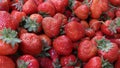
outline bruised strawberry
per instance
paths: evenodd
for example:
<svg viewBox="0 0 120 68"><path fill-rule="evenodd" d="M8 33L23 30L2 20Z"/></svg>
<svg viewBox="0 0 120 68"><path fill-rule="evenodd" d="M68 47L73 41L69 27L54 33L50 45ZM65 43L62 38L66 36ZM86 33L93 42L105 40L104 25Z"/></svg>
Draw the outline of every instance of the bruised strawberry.
<svg viewBox="0 0 120 68"><path fill-rule="evenodd" d="M47 36L51 38L55 37L59 35L61 23L56 19L51 17L45 17L44 19L43 17L42 26L44 31Z"/></svg>
<svg viewBox="0 0 120 68"><path fill-rule="evenodd" d="M26 14L30 14L38 12L37 11L37 6L34 1L35 0L30 0L26 1L22 8L22 11L26 13Z"/></svg>
<svg viewBox="0 0 120 68"><path fill-rule="evenodd" d="M54 39L53 43L53 47L59 55L70 55L72 51L73 47L72 45L74 44L72 42L67 36L63 35L61 36L60 36L55 39Z"/></svg>
<svg viewBox="0 0 120 68"><path fill-rule="evenodd" d="M74 66L76 64L77 60L75 56L71 54L72 55L66 56L64 56L60 58L60 60L61 66Z"/></svg>
<svg viewBox="0 0 120 68"><path fill-rule="evenodd" d="M86 5L81 5L77 8L76 9L74 12L77 17L81 19L87 19L89 14L89 7Z"/></svg>
<svg viewBox="0 0 120 68"><path fill-rule="evenodd" d="M0 3L0 11L9 11L9 0L1 0Z"/></svg>
<svg viewBox="0 0 120 68"><path fill-rule="evenodd" d="M68 0L47 0L53 4L56 10L56 12L63 13L68 5ZM50 9L50 8L49 7L49 9ZM53 11L53 10L52 9L52 11Z"/></svg>
<svg viewBox="0 0 120 68"><path fill-rule="evenodd" d="M19 25L9 13L5 11L0 11L0 30L4 28L10 28L14 30L16 30L18 28L18 24Z"/></svg>
<svg viewBox="0 0 120 68"><path fill-rule="evenodd" d="M40 53L41 53L42 48L42 44L40 40L39 36L35 35L37 34L31 33L24 33L22 34L21 34L20 38L22 41L20 45L21 45L20 48L20 49L24 54L37 55ZM29 44L29 42L30 42L30 43Z"/></svg>
<svg viewBox="0 0 120 68"><path fill-rule="evenodd" d="M1 30L0 39L0 44L1 42L0 46L1 44L0 49L0 55L8 55L15 54L16 50L17 52L18 47L18 43L22 42L21 41L21 40L17 38L17 32L9 28L3 28L5 29Z"/></svg>
<svg viewBox="0 0 120 68"><path fill-rule="evenodd" d="M20 56L17 60L17 67L20 68L39 68L39 64L37 60L37 58L36 60L33 56L29 55L22 55L24 56Z"/></svg>
<svg viewBox="0 0 120 68"><path fill-rule="evenodd" d="M85 31L84 27L78 22L76 21L73 21L69 22L69 23L65 25L65 32L68 37L73 41L76 41L84 37Z"/></svg>
<svg viewBox="0 0 120 68"><path fill-rule="evenodd" d="M92 44L92 42L88 40L83 40L85 41L80 42L78 49L78 58L84 62L88 61L90 58L94 57L97 53L97 47L96 46Z"/></svg>
<svg viewBox="0 0 120 68"><path fill-rule="evenodd" d="M6 56L0 56L0 67L3 68L16 68L15 65L15 64L12 60L12 59Z"/></svg>
<svg viewBox="0 0 120 68"><path fill-rule="evenodd" d="M52 60L47 57L38 57L38 61L40 66L40 68L54 68L52 61Z"/></svg>
<svg viewBox="0 0 120 68"><path fill-rule="evenodd" d="M91 28L96 31L98 31L99 30L101 26L101 22L96 19L92 19L92 21L91 19L89 23L90 27Z"/></svg>
<svg viewBox="0 0 120 68"><path fill-rule="evenodd" d="M120 0L109 0L110 3L116 6L120 6Z"/></svg>
<svg viewBox="0 0 120 68"><path fill-rule="evenodd" d="M49 3L51 2L46 1L38 5L38 9L37 7L39 13L44 17L47 16L54 16L56 12L54 7L53 4Z"/></svg>

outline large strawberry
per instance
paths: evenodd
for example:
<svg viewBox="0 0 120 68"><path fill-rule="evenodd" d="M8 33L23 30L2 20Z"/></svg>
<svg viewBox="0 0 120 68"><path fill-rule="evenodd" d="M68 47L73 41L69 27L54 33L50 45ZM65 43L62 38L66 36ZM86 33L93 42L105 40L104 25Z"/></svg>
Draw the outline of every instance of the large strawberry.
<svg viewBox="0 0 120 68"><path fill-rule="evenodd" d="M77 17L81 19L87 19L89 14L89 7L87 5L83 4L84 5L80 5L80 6L76 8L74 12Z"/></svg>
<svg viewBox="0 0 120 68"><path fill-rule="evenodd" d="M12 60L12 59L6 56L0 56L0 68L15 68L15 64Z"/></svg>
<svg viewBox="0 0 120 68"><path fill-rule="evenodd" d="M16 62L17 62L17 67L20 68L39 68L39 63L38 62L33 56L29 55L23 55L19 57Z"/></svg>
<svg viewBox="0 0 120 68"><path fill-rule="evenodd" d="M102 57L112 63L113 62L116 60L117 60L119 52L119 49L117 44L115 43L110 42L110 41L103 37L102 39L98 40L96 39L97 44L98 46L97 45L98 49L98 55L100 56L104 56Z"/></svg>
<svg viewBox="0 0 120 68"><path fill-rule="evenodd" d="M33 33L24 33L22 34L21 34L20 38L22 42L21 43L20 50L21 48L21 50L24 54L37 55L41 52L42 48L42 44L39 38L40 37Z"/></svg>
<svg viewBox="0 0 120 68"><path fill-rule="evenodd" d="M61 23L56 19L51 17L45 17L42 22L42 26L44 31L46 35L52 38L53 37L57 37L55 36L59 35Z"/></svg>
<svg viewBox="0 0 120 68"><path fill-rule="evenodd" d="M78 58L85 62L89 60L90 58L94 57L97 53L97 47L96 46L92 44L92 42L88 40L83 40L85 41L80 42L78 49Z"/></svg>
<svg viewBox="0 0 120 68"><path fill-rule="evenodd" d="M57 12L63 13L65 10L65 9L68 5L68 0L47 0L49 1L53 4Z"/></svg>
<svg viewBox="0 0 120 68"><path fill-rule="evenodd" d="M45 17L46 16L54 16L56 12L55 7L53 6L54 5L47 1L45 2L44 2L38 5L38 9L37 7L39 13Z"/></svg>
<svg viewBox="0 0 120 68"><path fill-rule="evenodd" d="M26 1L22 8L22 11L26 13L26 14L30 14L38 12L37 11L37 6L35 2L33 1L35 0L29 0L27 1Z"/></svg>
<svg viewBox="0 0 120 68"><path fill-rule="evenodd" d="M6 27L6 28L10 28L16 30L17 29L19 24L16 22L15 21L9 13L5 11L0 11L0 30Z"/></svg>
<svg viewBox="0 0 120 68"><path fill-rule="evenodd" d="M1 0L0 3L0 10L3 11L9 11L9 0Z"/></svg>
<svg viewBox="0 0 120 68"><path fill-rule="evenodd" d="M54 39L53 43L53 47L59 55L70 55L70 53L71 53L73 48L72 45L73 45L72 42L67 36L63 35L61 36L60 36L55 39Z"/></svg>
<svg viewBox="0 0 120 68"><path fill-rule="evenodd" d="M85 31L84 27L78 22L76 21L73 21L69 22L69 23L65 25L65 32L68 37L73 41L75 41L79 40L84 37Z"/></svg>
<svg viewBox="0 0 120 68"><path fill-rule="evenodd" d="M1 44L0 49L0 55L9 55L13 54L17 51L18 47L18 43L19 43L22 41L18 39L17 36L17 32L8 28L9 29L5 28L2 30L1 29L0 40L0 46Z"/></svg>

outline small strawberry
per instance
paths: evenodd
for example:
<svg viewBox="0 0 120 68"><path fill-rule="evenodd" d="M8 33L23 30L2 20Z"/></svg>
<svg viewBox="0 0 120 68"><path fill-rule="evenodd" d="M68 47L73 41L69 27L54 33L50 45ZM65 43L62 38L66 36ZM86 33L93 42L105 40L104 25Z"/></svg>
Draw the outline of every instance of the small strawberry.
<svg viewBox="0 0 120 68"><path fill-rule="evenodd" d="M60 36L55 39L54 39L53 43L53 47L59 55L70 55L70 53L71 53L73 48L72 45L73 45L72 42L67 36L63 35L61 36Z"/></svg>
<svg viewBox="0 0 120 68"><path fill-rule="evenodd" d="M79 40L84 37L85 31L84 27L78 22L76 21L73 21L69 22L69 23L65 25L65 32L68 37L73 41L75 41Z"/></svg>
<svg viewBox="0 0 120 68"><path fill-rule="evenodd" d="M20 68L39 68L39 64L37 60L37 59L30 55L23 55L19 57L16 62L17 62L17 67Z"/></svg>

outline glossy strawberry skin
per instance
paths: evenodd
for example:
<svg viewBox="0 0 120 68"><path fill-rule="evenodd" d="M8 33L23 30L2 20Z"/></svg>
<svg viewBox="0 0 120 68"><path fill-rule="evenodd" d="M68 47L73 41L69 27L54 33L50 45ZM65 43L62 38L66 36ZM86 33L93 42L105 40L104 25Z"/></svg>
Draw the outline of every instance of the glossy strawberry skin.
<svg viewBox="0 0 120 68"><path fill-rule="evenodd" d="M61 23L57 20L51 17L45 17L42 22L42 26L45 33L48 37L52 38L58 36L60 31L60 28L61 24L60 26Z"/></svg>
<svg viewBox="0 0 120 68"><path fill-rule="evenodd" d="M115 5L116 6L120 6L120 0L109 0L111 4Z"/></svg>
<svg viewBox="0 0 120 68"><path fill-rule="evenodd" d="M103 50L98 49L98 54L99 56L103 56L104 58L105 59L112 63L117 60L119 54L118 50L119 51L118 45L116 43L112 43L112 47L113 46L108 52L101 51Z"/></svg>
<svg viewBox="0 0 120 68"><path fill-rule="evenodd" d="M95 35L95 31L93 29L89 28L85 30L85 35L91 38L92 37Z"/></svg>
<svg viewBox="0 0 120 68"><path fill-rule="evenodd" d="M22 34L21 34L20 38L22 41L20 45L22 45L20 47L21 51L25 54L36 55L40 54L41 50L42 50L42 46L41 42L39 38L40 37L33 33L24 33ZM30 42L30 43L29 44L29 42Z"/></svg>
<svg viewBox="0 0 120 68"><path fill-rule="evenodd" d="M6 27L6 28L10 28L14 30L15 30L19 27L17 27L19 24L15 22L15 21L9 13L5 11L0 11L0 30Z"/></svg>
<svg viewBox="0 0 120 68"><path fill-rule="evenodd" d="M12 59L6 56L0 56L0 67L3 68L16 68L15 65L15 64L12 60Z"/></svg>
<svg viewBox="0 0 120 68"><path fill-rule="evenodd" d="M72 45L73 45L72 42L67 36L63 35L58 37L53 41L53 47L59 55L70 55L70 53L71 53L73 48Z"/></svg>
<svg viewBox="0 0 120 68"><path fill-rule="evenodd" d="M89 12L89 7L86 5L81 5L77 8L76 8L75 12L74 10L76 16L81 19L87 19Z"/></svg>
<svg viewBox="0 0 120 68"><path fill-rule="evenodd" d="M102 68L102 63L101 58L96 56L96 57L91 58L85 65L84 68Z"/></svg>
<svg viewBox="0 0 120 68"><path fill-rule="evenodd" d="M19 61L24 61L25 63L28 62L30 63L27 65L27 68L39 68L39 64L37 60L37 59L30 55L23 55L19 57L16 62L17 62L17 66L20 66Z"/></svg>
<svg viewBox="0 0 120 68"><path fill-rule="evenodd" d="M9 0L1 0L0 2L0 6L2 7L0 7L0 11L9 11Z"/></svg>
<svg viewBox="0 0 120 68"><path fill-rule="evenodd" d="M80 21L81 24L85 29L90 27L89 26L89 25L87 21L81 20L83 21Z"/></svg>
<svg viewBox="0 0 120 68"><path fill-rule="evenodd" d="M76 21L73 21L69 22L69 23L65 25L65 32L68 37L73 41L76 41L84 37L85 31L84 27L78 22Z"/></svg>
<svg viewBox="0 0 120 68"><path fill-rule="evenodd" d="M37 6L34 1L35 0L28 0L28 2L27 0L23 6L22 11L26 13L26 14L30 14L38 12L37 11Z"/></svg>
<svg viewBox="0 0 120 68"><path fill-rule="evenodd" d="M54 16L56 12L55 8L54 8L53 4L49 3L51 2L45 1L47 2L44 2L38 5L38 9L37 7L39 13L45 16L48 16L46 15L50 16Z"/></svg>
<svg viewBox="0 0 120 68"><path fill-rule="evenodd" d="M78 55L79 59L83 61L84 62L88 61L90 58L94 57L97 53L97 47L96 46L92 44L92 42L88 40L83 40L85 41L80 42L78 49Z"/></svg>
<svg viewBox="0 0 120 68"><path fill-rule="evenodd" d="M38 60L40 67L41 68L54 68L52 62L52 60L47 57L39 57Z"/></svg>
<svg viewBox="0 0 120 68"><path fill-rule="evenodd" d="M79 1L75 0L74 0L71 6L71 9L74 10L80 6L81 5L83 4Z"/></svg>
<svg viewBox="0 0 120 68"><path fill-rule="evenodd" d="M73 66L71 63L76 63L77 60L75 56L71 54L72 55L66 56L64 56L60 58L60 62L62 66ZM72 65L70 65L70 64L71 64Z"/></svg>

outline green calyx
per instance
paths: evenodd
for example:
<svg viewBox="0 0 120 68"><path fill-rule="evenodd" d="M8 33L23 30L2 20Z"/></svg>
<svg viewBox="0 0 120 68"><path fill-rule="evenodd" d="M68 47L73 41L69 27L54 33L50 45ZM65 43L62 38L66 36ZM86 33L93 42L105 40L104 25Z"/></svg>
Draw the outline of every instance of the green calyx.
<svg viewBox="0 0 120 68"><path fill-rule="evenodd" d="M46 17L50 16L49 13L43 12L41 11L38 13L44 17Z"/></svg>
<svg viewBox="0 0 120 68"><path fill-rule="evenodd" d="M116 22L115 22L117 27L119 27L120 25L120 17L118 17L117 19L116 17Z"/></svg>
<svg viewBox="0 0 120 68"><path fill-rule="evenodd" d="M115 23L114 22L113 20L108 27L109 30L114 33L117 33L116 28L117 27Z"/></svg>
<svg viewBox="0 0 120 68"><path fill-rule="evenodd" d="M24 5L24 0L18 0L18 2L11 5L14 6L15 6L15 7L18 11L22 11L23 3Z"/></svg>
<svg viewBox="0 0 120 68"><path fill-rule="evenodd" d="M98 45L98 47L97 45L98 49L103 50L101 51L107 52L113 47L111 42L110 41L105 39L105 37L104 37L100 40L96 40L96 41Z"/></svg>
<svg viewBox="0 0 120 68"><path fill-rule="evenodd" d="M56 59L56 62L54 62L51 64L55 67L53 68L61 68L61 67L59 59Z"/></svg>
<svg viewBox="0 0 120 68"><path fill-rule="evenodd" d="M17 64L18 66L18 68L28 68L28 66L30 62L26 62L22 60L18 60Z"/></svg>
<svg viewBox="0 0 120 68"><path fill-rule="evenodd" d="M27 31L33 32L37 32L39 27L40 27L40 24L36 22L36 18L35 20L33 20L28 17L29 18L24 19L25 21L24 29L25 28L29 30Z"/></svg>
<svg viewBox="0 0 120 68"><path fill-rule="evenodd" d="M102 68L114 68L112 64L106 60L103 59L103 56L102 59Z"/></svg>
<svg viewBox="0 0 120 68"><path fill-rule="evenodd" d="M77 63L77 59L75 62L70 60L69 61L69 62L67 66L73 66Z"/></svg>
<svg viewBox="0 0 120 68"><path fill-rule="evenodd" d="M8 43L6 44L11 44L12 47L14 47L16 43L20 43L21 41L21 40L17 38L17 32L13 30L12 30L9 28L4 28L0 33L1 34L0 39L4 41L2 42Z"/></svg>

